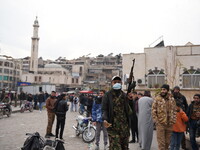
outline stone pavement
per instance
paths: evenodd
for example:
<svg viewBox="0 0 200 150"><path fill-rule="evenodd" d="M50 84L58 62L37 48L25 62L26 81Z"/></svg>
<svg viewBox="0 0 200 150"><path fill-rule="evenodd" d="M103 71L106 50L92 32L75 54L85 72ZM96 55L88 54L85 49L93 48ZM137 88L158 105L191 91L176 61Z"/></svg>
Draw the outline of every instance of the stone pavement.
<svg viewBox="0 0 200 150"><path fill-rule="evenodd" d="M44 110L40 113L37 109L32 112L26 111L23 113L13 113L8 119L6 116L1 119L0 120L0 150L20 150L20 147L22 147L24 142L27 137L25 134L28 132L29 133L39 132L41 136L45 137L45 133L47 124L47 114L46 110ZM94 142L90 144L84 143L81 137L81 135L78 137L75 136L75 132L72 128L72 126L76 124L75 120L78 114L77 112L67 112L66 119L64 134L63 136L65 140L65 144L64 145L66 149L67 150L94 150L95 145ZM157 150L156 131L154 131L154 136L152 144L151 150ZM129 146L130 150L140 150L138 143L130 143ZM103 150L103 140L101 135L100 148ZM13 109L13 112L18 112L21 108L17 107ZM52 132L55 133L55 126L56 120L54 123L53 130Z"/></svg>

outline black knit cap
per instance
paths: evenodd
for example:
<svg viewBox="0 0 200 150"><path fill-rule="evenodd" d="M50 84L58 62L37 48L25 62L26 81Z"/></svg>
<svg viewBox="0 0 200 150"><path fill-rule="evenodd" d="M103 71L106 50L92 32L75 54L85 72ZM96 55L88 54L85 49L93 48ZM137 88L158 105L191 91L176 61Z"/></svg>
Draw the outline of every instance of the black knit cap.
<svg viewBox="0 0 200 150"><path fill-rule="evenodd" d="M163 84L161 88L167 89L169 92L169 85L167 84Z"/></svg>

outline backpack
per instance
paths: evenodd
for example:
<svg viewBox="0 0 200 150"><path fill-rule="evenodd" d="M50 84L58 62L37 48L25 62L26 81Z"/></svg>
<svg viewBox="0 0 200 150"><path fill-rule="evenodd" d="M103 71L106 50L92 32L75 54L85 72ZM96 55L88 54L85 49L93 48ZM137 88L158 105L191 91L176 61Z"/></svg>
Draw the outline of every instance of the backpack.
<svg viewBox="0 0 200 150"><path fill-rule="evenodd" d="M33 134L32 134L26 139L22 148L20 149L23 150L39 150L43 149L44 145L44 141L43 140L38 132L37 132Z"/></svg>

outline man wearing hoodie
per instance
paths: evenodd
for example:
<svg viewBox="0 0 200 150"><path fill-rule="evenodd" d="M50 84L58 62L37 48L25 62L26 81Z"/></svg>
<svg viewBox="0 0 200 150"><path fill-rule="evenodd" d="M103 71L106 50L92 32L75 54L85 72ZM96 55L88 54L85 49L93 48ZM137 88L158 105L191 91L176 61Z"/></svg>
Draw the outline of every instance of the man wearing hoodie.
<svg viewBox="0 0 200 150"><path fill-rule="evenodd" d="M104 146L104 150L108 149L107 148L108 140L107 142L108 135L107 130L104 126L102 118L102 97L104 96L105 92L104 90L100 90L99 95L96 97L94 103L93 101L92 112L92 117L93 125L97 126L96 127L96 135L95 140L96 138L96 143L95 143L96 145L95 150L99 150L99 146L100 136L101 129L103 132Z"/></svg>

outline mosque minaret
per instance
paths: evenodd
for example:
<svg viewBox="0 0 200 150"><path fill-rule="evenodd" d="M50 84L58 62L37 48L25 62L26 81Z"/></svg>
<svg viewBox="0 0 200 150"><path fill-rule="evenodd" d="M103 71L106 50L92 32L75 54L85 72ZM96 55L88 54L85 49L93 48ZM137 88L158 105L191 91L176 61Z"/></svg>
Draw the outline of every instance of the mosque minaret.
<svg viewBox="0 0 200 150"><path fill-rule="evenodd" d="M33 34L31 48L31 58L30 67L30 71L34 73L37 73L38 69L38 49L39 41L38 32L39 24L36 16L36 20L35 20L33 25L34 29L33 30Z"/></svg>

